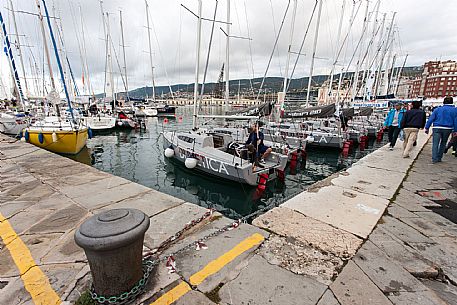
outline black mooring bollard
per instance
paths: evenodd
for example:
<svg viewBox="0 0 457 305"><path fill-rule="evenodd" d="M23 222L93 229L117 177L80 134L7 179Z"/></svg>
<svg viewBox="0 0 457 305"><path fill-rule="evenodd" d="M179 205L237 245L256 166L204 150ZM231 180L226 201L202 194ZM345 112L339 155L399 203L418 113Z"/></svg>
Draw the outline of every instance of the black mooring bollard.
<svg viewBox="0 0 457 305"><path fill-rule="evenodd" d="M135 209L113 209L95 215L86 220L78 229L75 234L75 240L78 245L83 248L88 259L93 279L94 290L99 295L108 296L116 296L129 291L139 282L143 275L142 266L142 251L144 235L150 224L149 217L139 210Z"/></svg>

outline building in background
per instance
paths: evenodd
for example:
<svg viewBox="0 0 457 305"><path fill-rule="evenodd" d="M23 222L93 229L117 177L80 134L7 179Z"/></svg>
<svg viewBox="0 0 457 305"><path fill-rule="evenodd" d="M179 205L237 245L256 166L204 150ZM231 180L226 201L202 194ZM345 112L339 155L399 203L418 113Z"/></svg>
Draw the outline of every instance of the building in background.
<svg viewBox="0 0 457 305"><path fill-rule="evenodd" d="M413 86L415 81L415 79L410 77L406 77L402 76L398 82L398 83L395 88L395 97L398 98L404 99L411 98L413 90Z"/></svg>
<svg viewBox="0 0 457 305"><path fill-rule="evenodd" d="M457 61L447 60L449 61L430 61L425 63L423 72L420 78L415 79L412 84L412 89L409 97L412 98L422 97L427 98L438 98L446 96L457 96Z"/></svg>

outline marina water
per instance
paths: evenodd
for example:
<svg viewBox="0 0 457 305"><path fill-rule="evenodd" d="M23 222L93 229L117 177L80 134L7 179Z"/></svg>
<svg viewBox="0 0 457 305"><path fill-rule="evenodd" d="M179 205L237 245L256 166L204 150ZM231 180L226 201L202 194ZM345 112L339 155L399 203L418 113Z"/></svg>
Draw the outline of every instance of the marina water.
<svg viewBox="0 0 457 305"><path fill-rule="evenodd" d="M362 157L379 147L383 144L370 141L368 149L361 152L358 148L344 158L339 150L308 149L307 160L306 164L298 163L296 169L286 168L285 181L275 180L268 183L265 192L259 196L255 187L227 181L199 173L194 169L189 169L164 157L163 140L160 133L166 130L190 130L192 121L192 107L179 107L174 118L154 117L146 118L146 130L139 131L131 130L116 130L109 133L98 135L88 141L87 146L82 152L72 158L80 162L91 165L98 169L127 179L159 191L208 208L213 208L230 218L236 219L266 207L272 208L304 190L310 185L348 167ZM203 107L202 112L206 114L222 114L223 107ZM217 125L223 122L215 120L209 121L201 120L200 124Z"/></svg>

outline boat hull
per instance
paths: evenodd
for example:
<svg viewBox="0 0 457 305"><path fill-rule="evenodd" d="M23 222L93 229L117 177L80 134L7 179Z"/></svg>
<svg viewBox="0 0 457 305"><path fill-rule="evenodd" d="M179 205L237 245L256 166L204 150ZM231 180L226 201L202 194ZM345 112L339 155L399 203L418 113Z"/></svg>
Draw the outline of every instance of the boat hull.
<svg viewBox="0 0 457 305"><path fill-rule="evenodd" d="M88 131L86 127L77 131L62 131L58 130L54 131L48 131L36 130L28 128L24 130L28 131L29 137L28 142L34 145L56 153L63 154L77 154L83 149L86 144L88 137ZM58 140L54 142L52 135L55 131ZM40 132L43 136L43 143L40 143L39 138Z"/></svg>
<svg viewBox="0 0 457 305"><path fill-rule="evenodd" d="M95 131L109 130L115 127L116 125L116 118L112 117L94 116L96 117L86 117L82 118L83 124L88 127Z"/></svg>
<svg viewBox="0 0 457 305"><path fill-rule="evenodd" d="M19 135L22 130L28 126L28 121L18 120L13 116L0 115L0 132L8 135L12 135L16 136Z"/></svg>
<svg viewBox="0 0 457 305"><path fill-rule="evenodd" d="M283 171L287 163L287 157L280 161L280 165L276 168L255 169L247 160L246 163L234 165L210 158L197 153L195 153L199 161L197 166L193 170L209 175L228 180L253 186L257 186L258 184L259 174L268 173L268 180L272 180L276 178L276 169ZM193 154L192 149L181 146L178 147L165 137L164 138L164 148L171 148L175 151L172 158L178 162L185 163L186 157Z"/></svg>

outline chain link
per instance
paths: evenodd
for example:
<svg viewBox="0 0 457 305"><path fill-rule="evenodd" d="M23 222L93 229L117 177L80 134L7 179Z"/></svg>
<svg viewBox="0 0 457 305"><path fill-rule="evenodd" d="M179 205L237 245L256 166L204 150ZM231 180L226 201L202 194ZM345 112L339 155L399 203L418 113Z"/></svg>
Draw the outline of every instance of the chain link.
<svg viewBox="0 0 457 305"><path fill-rule="evenodd" d="M95 301L100 304L105 304L120 305L127 304L134 301L138 295L142 293L149 279L151 273L155 266L159 264L157 263L159 262L150 260L144 259L142 263L143 265L143 276L128 292L124 292L116 296L105 296L97 294L93 285L91 285L90 291L91 298Z"/></svg>

